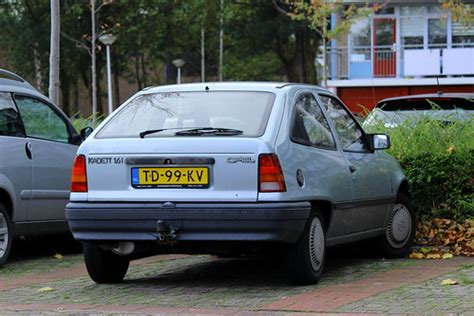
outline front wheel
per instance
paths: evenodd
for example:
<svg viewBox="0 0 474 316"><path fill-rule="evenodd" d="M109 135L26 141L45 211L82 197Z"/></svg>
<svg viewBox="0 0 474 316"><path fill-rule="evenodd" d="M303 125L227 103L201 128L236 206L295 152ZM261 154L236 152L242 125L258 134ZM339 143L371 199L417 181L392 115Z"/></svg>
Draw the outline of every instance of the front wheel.
<svg viewBox="0 0 474 316"><path fill-rule="evenodd" d="M12 227L9 214L3 204L0 203L0 267L7 261L10 251L12 243Z"/></svg>
<svg viewBox="0 0 474 316"><path fill-rule="evenodd" d="M120 256L109 250L103 250L97 242L84 242L84 257L86 266L88 273L92 280L99 284L106 283L119 283L123 281L128 269L130 261L128 257Z"/></svg>
<svg viewBox="0 0 474 316"><path fill-rule="evenodd" d="M391 258L403 257L409 254L415 236L416 230L415 215L409 199L406 195L399 193L397 199L391 210L385 234L379 238L379 246L382 252L386 257Z"/></svg>
<svg viewBox="0 0 474 316"><path fill-rule="evenodd" d="M304 285L317 283L320 279L323 271L326 254L326 241L324 221L319 211L312 213L305 226L305 228L297 243L291 246L288 256L290 277L293 282Z"/></svg>

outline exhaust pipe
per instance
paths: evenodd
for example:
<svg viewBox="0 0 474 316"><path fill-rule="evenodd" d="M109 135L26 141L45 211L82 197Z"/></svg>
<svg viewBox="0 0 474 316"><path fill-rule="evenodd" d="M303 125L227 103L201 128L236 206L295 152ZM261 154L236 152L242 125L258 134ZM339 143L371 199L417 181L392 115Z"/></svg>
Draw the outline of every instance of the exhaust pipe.
<svg viewBox="0 0 474 316"><path fill-rule="evenodd" d="M135 249L135 244L132 242L126 241L128 242L120 242L117 244L112 248L111 249L112 252L118 255L123 256L129 255L133 253Z"/></svg>

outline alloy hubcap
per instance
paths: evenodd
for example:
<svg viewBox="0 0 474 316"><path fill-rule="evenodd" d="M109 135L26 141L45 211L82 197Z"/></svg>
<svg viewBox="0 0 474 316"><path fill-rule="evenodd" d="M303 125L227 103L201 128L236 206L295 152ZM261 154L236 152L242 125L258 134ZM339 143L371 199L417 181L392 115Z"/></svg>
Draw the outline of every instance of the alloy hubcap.
<svg viewBox="0 0 474 316"><path fill-rule="evenodd" d="M2 258L5 254L9 240L9 236L8 225L7 220L4 215L0 213L0 258Z"/></svg>
<svg viewBox="0 0 474 316"><path fill-rule="evenodd" d="M325 249L323 248L325 247L324 232L320 221L316 216L311 223L309 234L309 241L310 259L312 267L317 272L321 267Z"/></svg>
<svg viewBox="0 0 474 316"><path fill-rule="evenodd" d="M411 234L412 230L412 221L410 212L406 206L402 204L395 204L392 211L386 234L389 243L392 247L397 248L401 248L405 243L408 239Z"/></svg>

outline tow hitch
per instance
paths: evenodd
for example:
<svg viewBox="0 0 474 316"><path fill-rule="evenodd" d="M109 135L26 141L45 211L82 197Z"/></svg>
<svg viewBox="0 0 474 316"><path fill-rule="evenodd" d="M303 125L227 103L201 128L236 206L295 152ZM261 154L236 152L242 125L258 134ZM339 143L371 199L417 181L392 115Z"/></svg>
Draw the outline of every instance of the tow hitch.
<svg viewBox="0 0 474 316"><path fill-rule="evenodd" d="M158 233L158 241L160 245L167 246L173 246L177 241L176 242L177 234L176 236L177 229L162 221L163 220L158 220L156 224L156 229Z"/></svg>

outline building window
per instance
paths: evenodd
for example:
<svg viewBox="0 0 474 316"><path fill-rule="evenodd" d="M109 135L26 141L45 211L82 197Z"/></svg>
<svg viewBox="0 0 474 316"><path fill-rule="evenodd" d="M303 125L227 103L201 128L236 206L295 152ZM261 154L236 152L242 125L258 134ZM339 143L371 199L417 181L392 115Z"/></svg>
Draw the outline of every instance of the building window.
<svg viewBox="0 0 474 316"><path fill-rule="evenodd" d="M445 19L437 18L428 19L428 44L429 48L447 48L447 24Z"/></svg>
<svg viewBox="0 0 474 316"><path fill-rule="evenodd" d="M401 6L400 11L400 23L401 41L403 46L407 49L419 49L423 48L425 17L427 13L427 6Z"/></svg>
<svg viewBox="0 0 474 316"><path fill-rule="evenodd" d="M358 21L351 26L352 46L352 50L351 61L365 61L370 60L371 31L370 21L367 17L367 19L363 19Z"/></svg>
<svg viewBox="0 0 474 316"><path fill-rule="evenodd" d="M462 23L458 22L453 22L452 25L452 42L454 47L474 47L474 28L464 26Z"/></svg>
<svg viewBox="0 0 474 316"><path fill-rule="evenodd" d="M383 7L374 14L379 15L390 15L395 13L395 11L394 7L389 6L385 6Z"/></svg>

